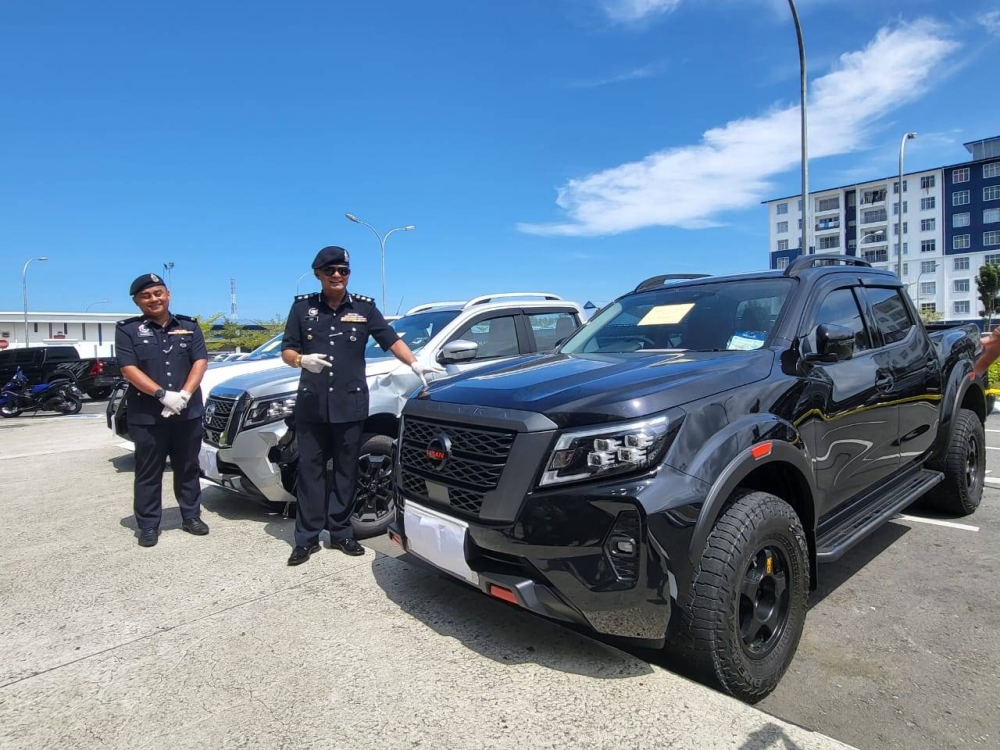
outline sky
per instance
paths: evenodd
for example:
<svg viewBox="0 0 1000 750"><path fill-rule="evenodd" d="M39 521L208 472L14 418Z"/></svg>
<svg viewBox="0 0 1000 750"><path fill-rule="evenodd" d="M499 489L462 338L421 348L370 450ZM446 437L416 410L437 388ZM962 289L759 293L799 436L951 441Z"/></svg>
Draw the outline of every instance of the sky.
<svg viewBox="0 0 1000 750"><path fill-rule="evenodd" d="M351 290L382 300L379 242L370 230L343 218L349 211L381 231L412 224L386 241L386 314L429 301L463 299L494 292L540 291L603 304L657 273L751 271L768 265L767 199L799 193L799 66L795 34L786 0L372 0L360 3L177 0L172 3L38 1L0 8L0 311L21 309L21 267L31 257L48 256L27 271L32 310L77 311L102 300L92 311L133 312L127 290L133 278L170 262L174 312L204 315L230 311L230 279L236 279L240 319L284 317L295 295L315 289L309 266L319 248L339 244L351 252ZM894 173L901 133L920 133L906 148L908 172L967 159L962 142L1000 134L1000 2L996 0L797 0L809 64L810 184L814 190Z"/></svg>

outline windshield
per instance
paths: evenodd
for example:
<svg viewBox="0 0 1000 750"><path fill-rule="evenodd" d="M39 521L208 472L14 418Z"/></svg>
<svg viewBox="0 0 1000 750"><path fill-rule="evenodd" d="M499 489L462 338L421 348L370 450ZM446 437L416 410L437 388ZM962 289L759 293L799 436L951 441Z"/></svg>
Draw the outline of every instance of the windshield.
<svg viewBox="0 0 1000 750"><path fill-rule="evenodd" d="M402 317L396 320L391 321L390 325L400 337L408 346L412 352L417 353L436 335L459 314L459 310L435 310ZM388 352L384 352L381 347L374 339L370 339L365 350L365 359L381 359L395 356Z"/></svg>
<svg viewBox="0 0 1000 750"><path fill-rule="evenodd" d="M626 297L610 305L561 347L562 353L617 353L670 350L718 351L759 349L765 344L791 288L792 280L781 278L699 284L679 287L668 287Z"/></svg>
<svg viewBox="0 0 1000 750"><path fill-rule="evenodd" d="M243 361L248 361L265 360L279 357L281 353L281 345L283 334L279 334L258 347L245 357Z"/></svg>

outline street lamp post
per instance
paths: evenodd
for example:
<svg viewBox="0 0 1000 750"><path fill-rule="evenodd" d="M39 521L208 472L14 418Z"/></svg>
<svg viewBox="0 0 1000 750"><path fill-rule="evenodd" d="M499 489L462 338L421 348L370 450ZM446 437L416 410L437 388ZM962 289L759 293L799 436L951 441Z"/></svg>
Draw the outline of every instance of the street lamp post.
<svg viewBox="0 0 1000 750"><path fill-rule="evenodd" d="M307 271L300 276L297 281L296 286L296 295L300 294L299 293L299 287L303 278L313 273L311 271Z"/></svg>
<svg viewBox="0 0 1000 750"><path fill-rule="evenodd" d="M167 277L167 284L169 290L172 286L172 270L175 266L174 262L167 262L163 264L164 273Z"/></svg>
<svg viewBox="0 0 1000 750"><path fill-rule="evenodd" d="M385 253L385 245L386 241L390 235L398 231L410 231L416 228L414 225L410 225L394 228L390 230L384 235L380 235L378 231L370 224L358 218L350 212L344 215L348 220L368 227L375 235L379 241L381 254L381 267L382 287L381 310L385 312L386 296Z"/></svg>
<svg viewBox="0 0 1000 750"><path fill-rule="evenodd" d="M26 274L29 264L35 260L44 262L49 259L44 256L29 259L24 265L22 271L22 293L25 333L25 348L29 343L28 318L28 305L26 279Z"/></svg>
<svg viewBox="0 0 1000 750"><path fill-rule="evenodd" d="M921 279L923 275L931 273L937 274L936 273L940 266L936 261L933 268L931 271L921 271L918 275L917 280L915 284L917 293L916 298L916 306L919 313L921 310ZM936 301L936 288L935 290L935 303Z"/></svg>
<svg viewBox="0 0 1000 750"><path fill-rule="evenodd" d="M794 0L788 0L796 32L799 51L800 71L800 103L801 125L801 166L802 198L802 230L800 240L803 254L810 254L808 239L810 223L808 180L808 156L807 95L807 70L805 48L800 24Z"/></svg>
<svg viewBox="0 0 1000 750"><path fill-rule="evenodd" d="M897 193L898 198L897 231L899 246L897 264L897 274L901 281L902 279L903 234L902 230L903 216L903 194L904 154L906 141L917 137L917 133L913 132L906 132L901 140L899 152L899 171Z"/></svg>
<svg viewBox="0 0 1000 750"><path fill-rule="evenodd" d="M106 304L110 301L108 300L102 300L100 301L92 302L85 308L85 312L89 312L91 308L92 307L96 305L105 304Z"/></svg>

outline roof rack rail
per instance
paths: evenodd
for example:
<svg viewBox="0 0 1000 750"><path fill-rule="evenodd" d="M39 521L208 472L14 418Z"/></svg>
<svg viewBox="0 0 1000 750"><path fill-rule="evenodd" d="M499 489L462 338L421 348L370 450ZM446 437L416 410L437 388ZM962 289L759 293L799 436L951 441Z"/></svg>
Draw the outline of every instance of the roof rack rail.
<svg viewBox="0 0 1000 750"><path fill-rule="evenodd" d="M642 282L635 288L634 292L642 291L660 286L666 281L687 280L709 277L711 274L702 274L696 273L694 274L667 274L651 277Z"/></svg>
<svg viewBox="0 0 1000 750"><path fill-rule="evenodd" d="M784 274L786 276L798 276L802 271L815 266L819 266L836 265L840 263L846 265L862 267L872 267L870 263L853 256L823 253L813 255L801 256L797 258L786 267Z"/></svg>
<svg viewBox="0 0 1000 750"><path fill-rule="evenodd" d="M404 315L409 315L429 310L440 307L446 307L463 306L466 304L464 300L462 301L446 301L427 303L421 304L411 308Z"/></svg>
<svg viewBox="0 0 1000 750"><path fill-rule="evenodd" d="M467 309L474 306L491 302L500 299L531 297L554 301L562 301L562 297L549 293L525 292L523 293L502 293L486 295L474 298L465 303L463 309Z"/></svg>

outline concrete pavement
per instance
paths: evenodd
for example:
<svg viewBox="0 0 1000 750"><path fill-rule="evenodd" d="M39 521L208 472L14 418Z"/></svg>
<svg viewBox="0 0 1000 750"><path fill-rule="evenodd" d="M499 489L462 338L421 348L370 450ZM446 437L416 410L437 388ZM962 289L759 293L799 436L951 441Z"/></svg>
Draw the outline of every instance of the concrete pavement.
<svg viewBox="0 0 1000 750"><path fill-rule="evenodd" d="M206 490L204 516L213 531L206 539L184 534L175 504L168 499L160 544L149 550L136 547L130 512L132 456L119 450L99 419L0 422L0 744L5 748L80 747L447 747L643 747L765 749L845 748L838 742L779 720L609 646L486 597L402 559L369 552L364 558L350 558L326 549L300 568L286 568L292 523L220 490Z"/></svg>

